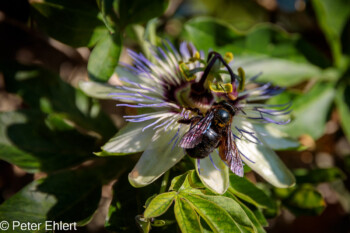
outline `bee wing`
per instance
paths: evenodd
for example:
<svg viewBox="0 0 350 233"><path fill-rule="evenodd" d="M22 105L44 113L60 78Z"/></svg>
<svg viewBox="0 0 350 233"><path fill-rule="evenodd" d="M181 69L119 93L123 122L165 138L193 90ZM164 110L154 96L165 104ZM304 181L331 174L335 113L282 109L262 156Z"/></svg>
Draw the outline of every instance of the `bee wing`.
<svg viewBox="0 0 350 233"><path fill-rule="evenodd" d="M193 125L187 133L185 133L181 140L179 144L180 147L185 148L193 148L198 144L201 142L203 135L210 126L212 120L214 115L213 111L209 113L195 124Z"/></svg>
<svg viewBox="0 0 350 233"><path fill-rule="evenodd" d="M223 137L219 148L219 154L222 160L226 162L229 167L231 171L237 175L242 177L244 173L242 161L239 155L239 151L238 150L231 130L228 127L226 137Z"/></svg>

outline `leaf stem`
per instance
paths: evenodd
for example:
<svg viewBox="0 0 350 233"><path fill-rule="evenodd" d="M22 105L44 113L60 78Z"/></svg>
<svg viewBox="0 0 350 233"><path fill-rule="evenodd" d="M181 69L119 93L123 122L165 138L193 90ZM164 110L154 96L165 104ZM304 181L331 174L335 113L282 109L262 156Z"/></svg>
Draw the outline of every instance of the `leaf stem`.
<svg viewBox="0 0 350 233"><path fill-rule="evenodd" d="M165 192L168 185L170 172L169 170L164 174L163 179L161 185L160 192L158 193L163 193Z"/></svg>

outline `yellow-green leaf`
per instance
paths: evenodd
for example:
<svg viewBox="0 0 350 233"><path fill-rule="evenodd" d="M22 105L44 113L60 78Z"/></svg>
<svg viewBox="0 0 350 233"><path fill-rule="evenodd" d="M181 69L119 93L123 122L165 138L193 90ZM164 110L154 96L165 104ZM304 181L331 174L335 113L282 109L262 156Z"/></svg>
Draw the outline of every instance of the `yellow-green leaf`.
<svg viewBox="0 0 350 233"><path fill-rule="evenodd" d="M242 232L235 222L228 213L224 209L213 202L205 199L197 195L191 195L182 193L179 197L183 197L190 202L191 205L196 211L206 222L214 232L228 232L233 233L238 232Z"/></svg>
<svg viewBox="0 0 350 233"><path fill-rule="evenodd" d="M252 183L246 179L244 178L239 177L235 175L231 175L230 178L230 183L229 192L230 192L243 200L248 202L258 207L263 208L274 209L277 207L276 206L272 199L267 196L262 190L258 188Z"/></svg>
<svg viewBox="0 0 350 233"><path fill-rule="evenodd" d="M188 201L182 198L178 197L176 197L174 210L175 216L182 233L202 232L202 229L200 223L199 218L197 214L193 208L188 202Z"/></svg>
<svg viewBox="0 0 350 233"><path fill-rule="evenodd" d="M144 217L146 218L150 218L159 216L165 213L172 203L176 195L177 195L176 192L166 192L168 193L163 193L155 197L150 203L146 209L144 213Z"/></svg>

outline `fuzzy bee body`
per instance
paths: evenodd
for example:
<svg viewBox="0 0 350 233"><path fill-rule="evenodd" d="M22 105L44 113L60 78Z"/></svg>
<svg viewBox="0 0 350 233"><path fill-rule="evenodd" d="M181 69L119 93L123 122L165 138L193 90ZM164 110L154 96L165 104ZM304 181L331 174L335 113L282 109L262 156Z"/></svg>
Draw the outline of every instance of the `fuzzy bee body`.
<svg viewBox="0 0 350 233"><path fill-rule="evenodd" d="M227 163L231 170L238 175L243 176L243 166L234 139L231 129L231 125L233 118L236 113L236 110L232 104L226 101L221 101L221 102L214 104L205 116L197 116L190 119L184 119L179 121L180 123L191 124L190 130L186 133L185 133L180 142L180 147L184 148L187 154L191 157L199 159L202 159L208 156L217 148L219 148L219 154L222 160Z"/></svg>
<svg viewBox="0 0 350 233"><path fill-rule="evenodd" d="M185 149L186 153L190 156L194 158L203 158L207 157L210 153L212 153L214 149L218 147L222 136L216 132L211 128L210 128L203 134L202 139L202 141L193 148L189 148Z"/></svg>

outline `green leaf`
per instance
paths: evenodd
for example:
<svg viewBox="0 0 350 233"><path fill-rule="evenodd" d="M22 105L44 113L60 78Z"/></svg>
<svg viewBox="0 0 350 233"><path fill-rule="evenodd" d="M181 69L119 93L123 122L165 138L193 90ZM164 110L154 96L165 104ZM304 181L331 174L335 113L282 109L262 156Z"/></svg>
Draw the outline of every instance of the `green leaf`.
<svg viewBox="0 0 350 233"><path fill-rule="evenodd" d="M129 184L128 177L128 173L134 164L135 163L130 164L131 168L125 167L125 163L120 163L120 166L122 166L121 170L124 170L123 174L119 177L117 182L113 185L113 198L111 203L109 209L105 224L106 229L111 232L139 232L139 227L143 228L145 233L149 228L151 224L149 219L144 218L144 216L140 216L144 209L142 206L150 196L159 191L160 182L156 182L141 189L136 189ZM108 157L110 158L125 159L128 161L128 157ZM115 172L118 170L113 168L110 170ZM135 224L135 215L136 217L137 224ZM166 213L172 212L171 210Z"/></svg>
<svg viewBox="0 0 350 233"><path fill-rule="evenodd" d="M344 83L343 85L339 85L336 92L335 101L340 115L341 125L348 140L350 141L350 120L349 122L350 116L350 83Z"/></svg>
<svg viewBox="0 0 350 233"><path fill-rule="evenodd" d="M258 188L252 183L246 179L232 174L230 176L230 183L229 192L235 195L241 199L256 206L256 207L263 208L272 209L276 209L276 205L273 200L266 195L262 190Z"/></svg>
<svg viewBox="0 0 350 233"><path fill-rule="evenodd" d="M181 232L186 233L198 232L202 232L202 228L200 224L199 218L197 214L187 200L179 197L176 197L175 202L174 211L176 219L180 228Z"/></svg>
<svg viewBox="0 0 350 233"><path fill-rule="evenodd" d="M30 173L34 173L38 170L40 166L40 162L39 160L35 158L35 156L30 153L27 152L19 149L15 146L13 145L7 145L2 142L1 144L0 142L0 158L12 164L16 165L20 167L24 170ZM2 128L0 125L0 129Z"/></svg>
<svg viewBox="0 0 350 233"><path fill-rule="evenodd" d="M350 15L349 0L312 0L313 7L315 11L318 21L319 25L325 34L327 40L331 48L333 54L333 58L336 66L340 65L342 55L341 40L341 35L347 21Z"/></svg>
<svg viewBox="0 0 350 233"><path fill-rule="evenodd" d="M63 221L69 223L80 222L84 225L89 218L94 214L100 200L102 184L96 175L96 171L92 172L71 171L50 176L46 178L34 181L7 200L0 206L0 216L10 222L15 221L37 223L41 223L41 228L45 227L45 220ZM17 232L20 230L16 229L8 232ZM45 232L44 228L39 232Z"/></svg>
<svg viewBox="0 0 350 233"><path fill-rule="evenodd" d="M205 186L200 179L200 178L197 173L193 170L192 169L189 173L189 174L187 178L189 182L191 187L199 189L201 188L205 188Z"/></svg>
<svg viewBox="0 0 350 233"><path fill-rule="evenodd" d="M225 210L239 226L242 232L255 232L254 227L250 219L246 214L244 210L243 210L238 202L231 198L222 196L197 195L200 197L214 203Z"/></svg>
<svg viewBox="0 0 350 233"><path fill-rule="evenodd" d="M71 130L74 129L73 123L69 122L68 118L69 117L64 114L56 113L51 113L53 114L49 114L45 120L46 125L52 130L63 131Z"/></svg>
<svg viewBox="0 0 350 233"><path fill-rule="evenodd" d="M254 210L254 214L255 216L262 226L267 226L269 225L262 211L260 210L262 209L258 209L258 208Z"/></svg>
<svg viewBox="0 0 350 233"><path fill-rule="evenodd" d="M311 215L320 214L324 209L326 205L325 201L320 193L312 186L308 184L305 184L300 187L296 189L286 201L283 201L283 204L287 206L294 214L299 215Z"/></svg>
<svg viewBox="0 0 350 233"><path fill-rule="evenodd" d="M74 126L75 129L79 128L80 133L92 135L102 141L104 141L111 137L117 131L109 117L104 114L101 110L98 102L87 97L79 90L75 89L56 75L51 73L46 70L35 67L29 67L11 63L11 65L2 67L4 74L6 83L6 87L9 92L16 93L22 98L26 106L34 111L43 112L42 116L33 121L42 121L44 117L47 122L49 117L45 114L52 114L62 116L62 120L69 124Z"/></svg>
<svg viewBox="0 0 350 233"><path fill-rule="evenodd" d="M117 32L111 35L105 34L104 38L101 39L93 50L90 56L88 63L88 70L89 76L92 80L102 82L106 82L111 77L114 72L116 67L117 67L121 50L122 42L121 36Z"/></svg>
<svg viewBox="0 0 350 233"><path fill-rule="evenodd" d="M256 1L237 1L235 0L231 1L219 0L215 1L205 0L200 3L205 5L205 12L209 15L213 15L217 18L223 19L238 28L243 29L248 29L260 22L268 18L268 11L264 8L259 5Z"/></svg>
<svg viewBox="0 0 350 233"><path fill-rule="evenodd" d="M297 137L303 134L307 134L316 139L323 135L325 128L325 124L327 120L328 113L330 109L335 93L333 86L333 84L323 83L317 83L311 90L297 98L295 100L293 103L292 122L285 126L280 128L282 130L286 132L293 137Z"/></svg>
<svg viewBox="0 0 350 233"><path fill-rule="evenodd" d="M104 140L111 136L111 132L115 134L115 129L109 118L100 111L98 107L98 103L94 102L55 75L46 71L33 67L22 66L12 62L10 66L1 66L5 79L6 87L9 92L16 93L23 99L23 104L27 109L14 112L6 112L0 113L0 158L16 165L24 169L29 172L35 172L39 170L47 172L63 169L74 166L93 157L92 151L96 151L98 147L98 140Z"/></svg>
<svg viewBox="0 0 350 233"><path fill-rule="evenodd" d="M71 1L69 0L32 0L30 2L33 9L33 16L40 29L44 30L48 35L62 42L75 47L79 47L86 46L91 47L106 33L106 29L102 21L98 17L98 8L88 1L80 0Z"/></svg>
<svg viewBox="0 0 350 233"><path fill-rule="evenodd" d="M251 209L250 209L240 201L233 195L229 193L227 195L231 196L229 197L235 199L240 205L243 210L244 210L246 214L250 219L252 223L253 223L255 228L258 233L265 233L265 231L261 224L254 213L253 213Z"/></svg>
<svg viewBox="0 0 350 233"><path fill-rule="evenodd" d="M177 192L166 192L168 193L164 193L160 194L153 199L152 200L146 209L144 213L144 217L147 218L157 217L165 213L168 208L169 208L177 194L175 193Z"/></svg>
<svg viewBox="0 0 350 233"><path fill-rule="evenodd" d="M145 208L147 208L152 200L159 194L153 194L152 196L148 197L148 198L145 203Z"/></svg>
<svg viewBox="0 0 350 233"><path fill-rule="evenodd" d="M289 60L285 58L284 59L271 57L265 55L253 56L239 56L235 59L234 68L243 67L246 73L246 77L252 77L260 73L261 73L257 80L263 82L271 82L276 85L283 86L292 86L297 84L308 79L313 78L323 79L330 78L327 73L322 73L322 70L316 66L303 62L304 63Z"/></svg>
<svg viewBox="0 0 350 233"><path fill-rule="evenodd" d="M109 94L114 93L118 92L118 89L113 86L106 83L102 83L89 81L82 81L80 82L79 83L79 88L87 95L94 98L103 99L113 99L112 95Z"/></svg>
<svg viewBox="0 0 350 233"><path fill-rule="evenodd" d="M191 173L196 171L191 170L186 177L185 181L184 182L179 190L179 192L184 193L191 194L195 194L210 193L211 195L215 195L215 193L210 190L206 188L207 189L199 189L195 186L198 186L194 184L193 183L191 179Z"/></svg>
<svg viewBox="0 0 350 233"><path fill-rule="evenodd" d="M299 169L294 171L295 176L298 184L305 183L310 183L315 184L325 182L331 182L338 179L342 180L346 178L345 174L339 169L335 167L331 168L319 168L311 170L303 169Z"/></svg>
<svg viewBox="0 0 350 233"><path fill-rule="evenodd" d="M168 0L150 0L146 2L139 0L119 0L119 8L120 24L119 24L122 29L126 26L130 24L143 23L153 18L161 16L167 7L168 5Z"/></svg>
<svg viewBox="0 0 350 233"><path fill-rule="evenodd" d="M147 233L150 232L151 228L151 223L149 219L146 219L142 217L139 215L135 217L136 222L139 228L143 230L142 231L143 233Z"/></svg>
<svg viewBox="0 0 350 233"><path fill-rule="evenodd" d="M118 0L97 0L97 3L102 14L103 18L103 20L106 26L111 33L114 33L118 22L118 18L116 13L118 9Z"/></svg>
<svg viewBox="0 0 350 233"><path fill-rule="evenodd" d="M38 170L47 171L51 171L61 169L78 164L93 157L91 153L94 147L94 140L90 137L83 136L76 131L51 131L45 126L42 114L35 111L20 111L18 112L8 112L0 113L0 158L18 166L30 172L34 172Z"/></svg>
<svg viewBox="0 0 350 233"><path fill-rule="evenodd" d="M171 182L171 184L169 188L170 191L175 190L173 191L178 191L180 189L184 182L188 174L189 173L185 173L185 174L180 175L173 178Z"/></svg>
<svg viewBox="0 0 350 233"><path fill-rule="evenodd" d="M223 53L229 51L239 56L254 55L267 55L268 57L281 58L296 61L305 62L306 60L296 46L300 39L298 36L292 35L289 34L277 27L270 24L261 24L254 27L251 30L244 32L239 31L227 23L213 18L205 17L199 17L189 21L184 25L185 29L185 33L184 35L188 40L193 42L198 48L206 50L213 49Z"/></svg>
<svg viewBox="0 0 350 233"><path fill-rule="evenodd" d="M261 72L263 73L258 79L262 81L270 81L278 85L289 86L310 78L319 76L323 74L319 68L309 63L303 54L306 44L300 51L297 45L300 44L301 39L297 36L290 35L278 28L270 25L259 25L246 32L241 32L224 22L210 18L200 17L189 21L184 25L185 31L184 37L189 41L192 41L198 49L206 51L212 49L221 53L232 52L236 57L233 64L234 68L243 67L246 72L247 77L251 77ZM285 72L287 68L288 72Z"/></svg>
<svg viewBox="0 0 350 233"><path fill-rule="evenodd" d="M189 41L193 42L198 49L202 49L207 52L210 49L218 50L220 52L229 51L235 54L239 54L243 53L244 49L244 35L236 30L228 24L221 21L210 18L205 17L201 17L188 21L184 26L184 37Z"/></svg>
<svg viewBox="0 0 350 233"><path fill-rule="evenodd" d="M235 222L228 213L224 209L213 202L207 200L197 195L191 195L182 193L178 196L181 198L182 197L186 199L196 211L206 222L214 232L231 232L233 233L242 231L240 229Z"/></svg>
<svg viewBox="0 0 350 233"><path fill-rule="evenodd" d="M180 192L191 194L196 194L209 193L213 195L215 195L215 193L214 193L208 189L205 188L198 176L194 170L190 170L182 175L176 177L172 180L172 184L171 185L170 190L174 190Z"/></svg>

